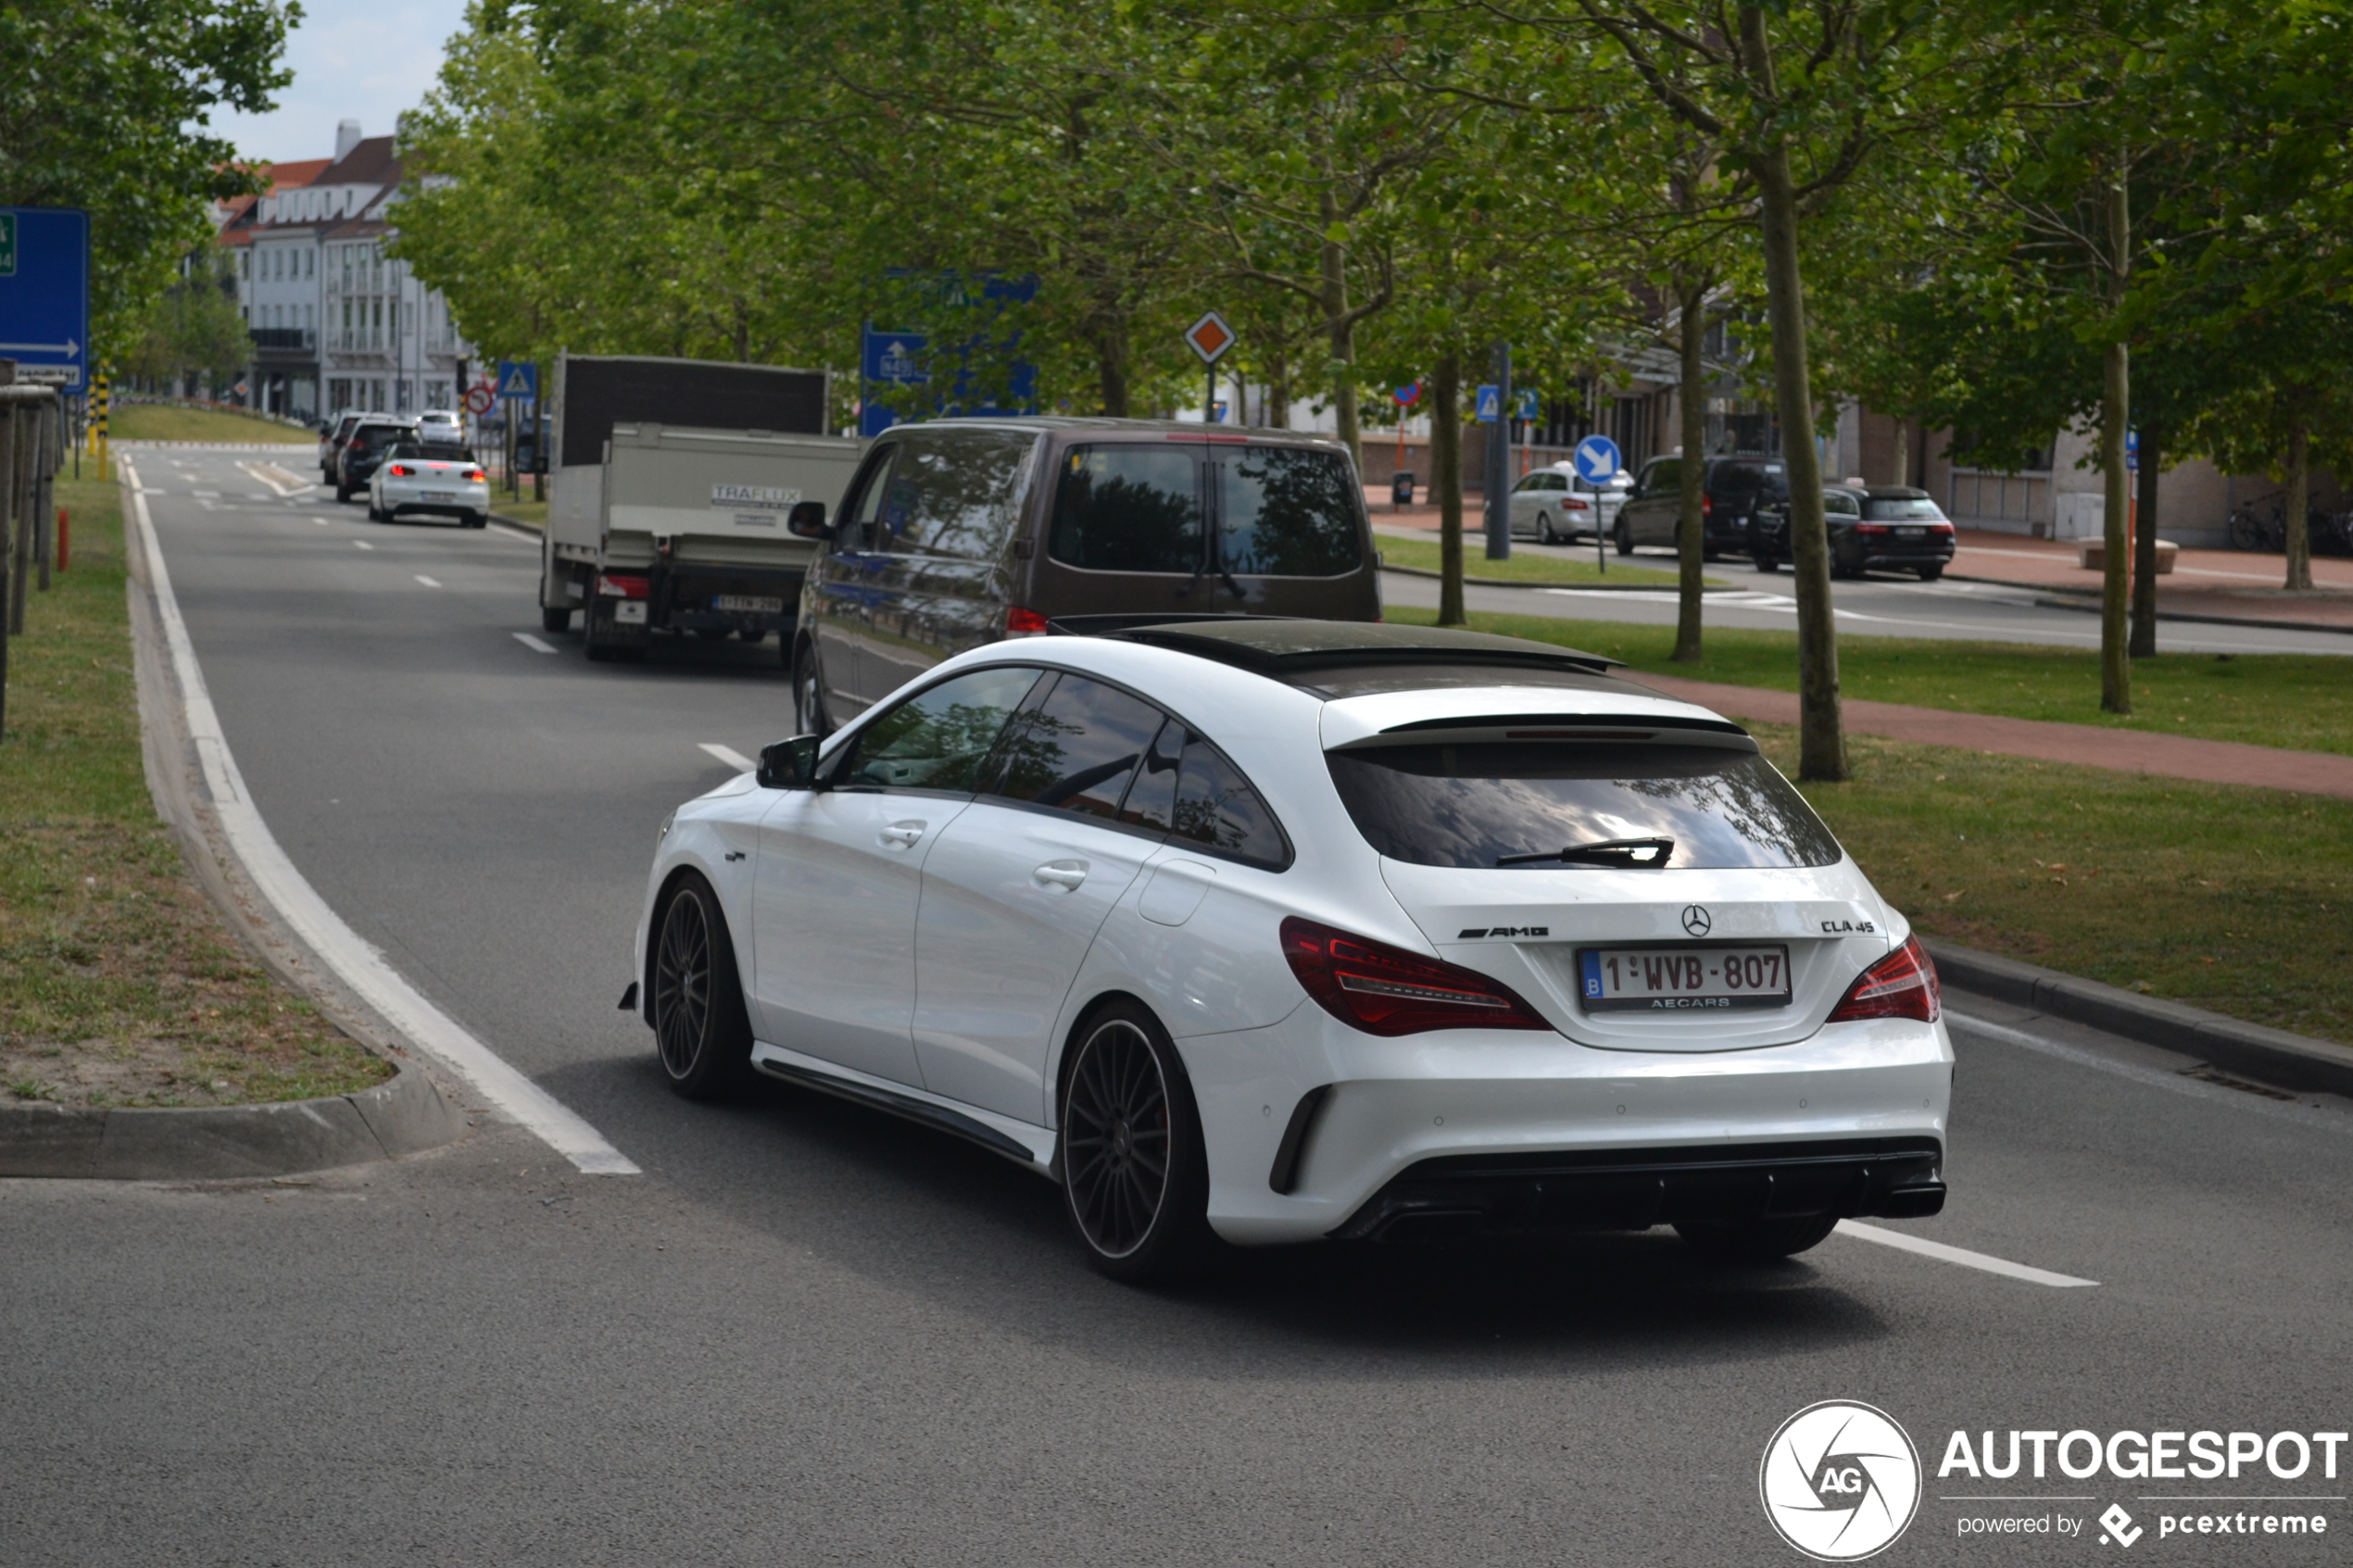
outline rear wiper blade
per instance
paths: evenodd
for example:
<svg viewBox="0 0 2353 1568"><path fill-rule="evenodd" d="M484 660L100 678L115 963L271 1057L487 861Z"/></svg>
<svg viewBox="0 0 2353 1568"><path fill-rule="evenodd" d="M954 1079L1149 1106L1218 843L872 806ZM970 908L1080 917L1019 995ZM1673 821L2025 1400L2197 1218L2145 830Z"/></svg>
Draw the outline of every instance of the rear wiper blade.
<svg viewBox="0 0 2353 1568"><path fill-rule="evenodd" d="M1499 867L1551 861L1571 862L1589 861L1613 867L1634 869L1659 869L1665 867L1674 849L1676 842L1671 837L1655 836L1600 841L1570 846L1556 850L1503 857L1495 863Z"/></svg>

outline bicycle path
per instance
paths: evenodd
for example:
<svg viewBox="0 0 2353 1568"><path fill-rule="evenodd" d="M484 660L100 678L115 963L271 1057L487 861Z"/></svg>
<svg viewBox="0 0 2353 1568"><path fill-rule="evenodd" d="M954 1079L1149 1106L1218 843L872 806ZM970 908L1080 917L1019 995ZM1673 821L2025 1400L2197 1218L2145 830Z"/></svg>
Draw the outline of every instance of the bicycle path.
<svg viewBox="0 0 2353 1568"><path fill-rule="evenodd" d="M1845 728L1854 734L2206 783L2256 786L2353 799L2353 757L2045 721L2035 721L1849 698L1842 705ZM1699 704L1735 719L1791 724L1800 721L1797 693L1645 673L1629 673L1628 678L1674 698Z"/></svg>

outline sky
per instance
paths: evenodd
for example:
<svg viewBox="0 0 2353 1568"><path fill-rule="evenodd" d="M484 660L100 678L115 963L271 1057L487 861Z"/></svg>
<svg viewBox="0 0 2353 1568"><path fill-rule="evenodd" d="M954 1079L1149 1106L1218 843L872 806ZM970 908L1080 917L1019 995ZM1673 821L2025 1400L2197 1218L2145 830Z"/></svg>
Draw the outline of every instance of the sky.
<svg viewBox="0 0 2353 1568"><path fill-rule="evenodd" d="M285 58L295 80L277 95L278 108L265 115L217 115L213 129L232 141L245 157L267 162L332 157L338 121L356 118L366 136L391 133L400 112L415 106L433 84L443 56L443 45L464 23L465 0L304 0L305 20L289 34Z"/></svg>

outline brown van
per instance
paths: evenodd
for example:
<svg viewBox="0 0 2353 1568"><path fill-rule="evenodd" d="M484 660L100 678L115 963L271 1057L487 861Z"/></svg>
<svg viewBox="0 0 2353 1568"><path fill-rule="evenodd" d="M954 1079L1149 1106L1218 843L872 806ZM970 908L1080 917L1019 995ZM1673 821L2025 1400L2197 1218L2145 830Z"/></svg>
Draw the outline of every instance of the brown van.
<svg viewBox="0 0 2353 1568"><path fill-rule="evenodd" d="M1037 634L1071 617L1241 613L1367 621L1381 618L1377 562L1360 482L1345 445L1325 435L1151 420L1061 418L950 419L894 428L876 439L830 520L805 507L791 526L823 543L806 575L791 658L799 732L824 734L947 657L1011 635Z"/></svg>

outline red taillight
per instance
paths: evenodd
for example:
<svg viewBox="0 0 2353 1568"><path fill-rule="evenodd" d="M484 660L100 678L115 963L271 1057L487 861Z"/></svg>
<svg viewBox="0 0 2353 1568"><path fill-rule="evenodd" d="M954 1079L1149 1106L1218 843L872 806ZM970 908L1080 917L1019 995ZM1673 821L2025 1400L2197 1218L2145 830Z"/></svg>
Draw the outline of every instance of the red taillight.
<svg viewBox="0 0 2353 1568"><path fill-rule="evenodd" d="M1856 525L1855 532L1859 534L1870 536L1882 536L1892 533L1891 527L1883 523L1864 522Z"/></svg>
<svg viewBox="0 0 2353 1568"><path fill-rule="evenodd" d="M629 599L646 599L649 594L649 578L639 575L623 575L599 574L598 581L598 592L599 596Z"/></svg>
<svg viewBox="0 0 2353 1568"><path fill-rule="evenodd" d="M1916 937L1909 937L1902 946L1870 966L1856 981L1829 1017L1828 1022L1885 1018L1903 1018L1933 1023L1941 1014L1941 990L1933 965Z"/></svg>
<svg viewBox="0 0 2353 1568"><path fill-rule="evenodd" d="M1447 1028L1552 1030L1552 1026L1507 987L1477 972L1294 917L1283 921L1280 935L1286 958L1305 991L1335 1018L1371 1034L1391 1036Z"/></svg>
<svg viewBox="0 0 2353 1568"><path fill-rule="evenodd" d="M479 468L469 468L461 474L464 481L471 483L477 483L484 481L486 476L484 470Z"/></svg>
<svg viewBox="0 0 2353 1568"><path fill-rule="evenodd" d="M1008 636L1045 634L1050 629L1047 616L1032 609L1010 606L1006 612L1005 632Z"/></svg>
<svg viewBox="0 0 2353 1568"><path fill-rule="evenodd" d="M1950 535L1956 533L1955 525L1949 522L1939 522L1929 525L1929 531L1932 533L1942 535Z"/></svg>
<svg viewBox="0 0 2353 1568"><path fill-rule="evenodd" d="M1712 497L1704 494L1702 499L1702 507L1703 516L1705 517L1712 514Z"/></svg>
<svg viewBox="0 0 2353 1568"><path fill-rule="evenodd" d="M386 470L391 477L407 477L411 475L415 470L405 465L399 464L391 464Z"/></svg>
<svg viewBox="0 0 2353 1568"><path fill-rule="evenodd" d="M1583 498L1572 496L1564 500L1563 507L1564 510L1579 511L1590 510L1589 505Z"/></svg>

